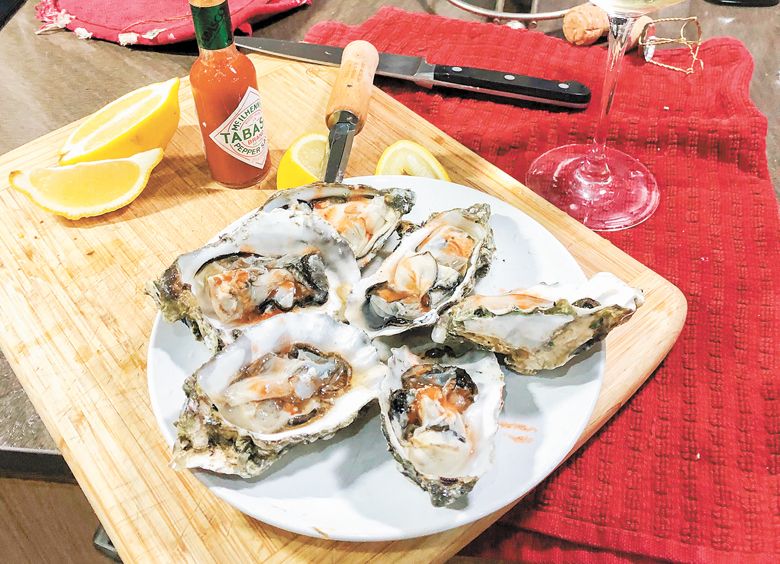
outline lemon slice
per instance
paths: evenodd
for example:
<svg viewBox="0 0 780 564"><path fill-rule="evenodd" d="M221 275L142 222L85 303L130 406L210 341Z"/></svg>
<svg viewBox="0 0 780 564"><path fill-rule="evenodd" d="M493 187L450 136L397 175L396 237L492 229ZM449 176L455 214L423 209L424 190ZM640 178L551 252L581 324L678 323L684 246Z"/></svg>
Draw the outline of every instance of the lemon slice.
<svg viewBox="0 0 780 564"><path fill-rule="evenodd" d="M146 185L152 170L163 158L163 150L158 148L137 154L128 158L97 161L66 166L37 169L29 172L15 171L11 172L9 179L11 186L26 195L32 202L46 211L72 219L95 216L116 210L129 204L138 196Z"/></svg>
<svg viewBox="0 0 780 564"><path fill-rule="evenodd" d="M308 133L298 138L287 150L280 161L277 173L277 189L286 189L305 185L323 179L325 163L325 157L327 153L328 139L326 135L318 133Z"/></svg>
<svg viewBox="0 0 780 564"><path fill-rule="evenodd" d="M378 161L375 175L407 175L434 178L449 181L449 175L441 164L428 149L410 140L400 140L387 147Z"/></svg>
<svg viewBox="0 0 780 564"><path fill-rule="evenodd" d="M60 151L60 164L65 165L88 161L130 157L136 153L156 148L165 148L177 129L179 118L179 102L178 97L179 79L175 78L165 82L157 83L135 90L109 104L85 119L71 134Z"/></svg>

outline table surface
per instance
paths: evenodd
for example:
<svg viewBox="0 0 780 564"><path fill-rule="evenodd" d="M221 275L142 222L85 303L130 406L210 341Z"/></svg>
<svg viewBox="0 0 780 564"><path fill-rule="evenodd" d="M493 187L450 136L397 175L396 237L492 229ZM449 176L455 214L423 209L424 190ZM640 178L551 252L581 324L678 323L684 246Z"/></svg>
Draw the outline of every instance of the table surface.
<svg viewBox="0 0 780 564"><path fill-rule="evenodd" d="M0 114L0 155L96 110L112 100L142 85L187 73L197 52L193 43L158 49L131 49L100 41L80 40L72 33L65 32L35 36L38 23L34 16L35 0L29 0L0 32L0 65L5 71L5 79L0 84L0 97L6 110ZM751 88L751 98L773 123L777 123L780 94L780 68L774 42L766 39L780 34L780 20L771 8L739 8L713 5L700 0L691 0L661 12L661 16L697 15L707 37L726 35L735 36L747 44L756 62ZM17 460L13 471L57 474L65 466L50 463L57 449L4 358L0 354L0 473L12 454ZM382 5L392 4L404 9L472 20L480 19L456 9L444 0L349 1L313 0L313 5L256 25L254 34L283 39L301 39L312 25L323 20L339 20L351 24L361 23ZM778 183L778 130L770 126L768 142L769 168L777 187ZM572 0L545 0L542 10L552 10L573 5ZM560 22L543 22L540 28L554 35L560 35ZM42 456L24 456L24 467L19 468L17 452L20 448ZM490 6L491 2L474 0L475 4Z"/></svg>

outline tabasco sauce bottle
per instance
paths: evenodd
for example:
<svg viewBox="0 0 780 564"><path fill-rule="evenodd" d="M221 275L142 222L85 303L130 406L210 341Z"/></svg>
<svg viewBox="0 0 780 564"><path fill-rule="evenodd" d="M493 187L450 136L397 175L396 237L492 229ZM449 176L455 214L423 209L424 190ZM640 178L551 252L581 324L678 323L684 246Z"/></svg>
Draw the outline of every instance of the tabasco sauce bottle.
<svg viewBox="0 0 780 564"><path fill-rule="evenodd" d="M190 70L190 80L208 164L212 178L223 185L236 188L249 186L258 183L270 169L268 144L254 66L246 55L238 52L233 42L232 27L227 0L189 0L199 49L199 56Z"/></svg>

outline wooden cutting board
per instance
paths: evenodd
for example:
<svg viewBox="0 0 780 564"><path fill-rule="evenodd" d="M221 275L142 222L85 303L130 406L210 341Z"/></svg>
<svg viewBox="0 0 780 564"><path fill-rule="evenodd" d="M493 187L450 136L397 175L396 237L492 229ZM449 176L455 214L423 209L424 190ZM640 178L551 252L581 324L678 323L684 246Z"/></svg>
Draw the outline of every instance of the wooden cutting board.
<svg viewBox="0 0 780 564"><path fill-rule="evenodd" d="M446 560L496 520L508 507L475 523L447 532L409 541L359 544L301 537L248 518L215 497L188 472L176 473L168 467L169 452L152 414L146 384L146 359L149 336L156 310L142 291L144 282L158 275L177 255L202 245L215 233L262 202L270 195L265 189L228 190L209 181L189 85L185 79L181 87L181 120L179 129L142 195L131 206L103 217L73 222L44 213L7 185L9 171L55 164L57 151L74 125L55 131L0 158L0 274L0 345L125 562L174 560L219 561L361 561L378 556L387 561ZM389 143L408 137L427 147L441 160L454 182L482 189L517 206L556 235L588 273L607 270L645 291L647 301L631 321L613 332L607 340L607 367L600 399L576 450L627 401L669 351L684 324L687 302L677 288L572 219L384 93L375 88L368 122L353 148L347 176L371 175L380 154ZM285 148L304 131L325 131L323 112L336 69L255 56L273 162L278 163ZM261 188L273 189L276 179L272 172Z"/></svg>

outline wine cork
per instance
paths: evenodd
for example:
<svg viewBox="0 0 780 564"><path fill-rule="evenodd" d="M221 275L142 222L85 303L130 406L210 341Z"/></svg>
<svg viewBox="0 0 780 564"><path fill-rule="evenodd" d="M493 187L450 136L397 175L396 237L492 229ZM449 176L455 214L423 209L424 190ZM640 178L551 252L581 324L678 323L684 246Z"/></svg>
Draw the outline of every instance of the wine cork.
<svg viewBox="0 0 780 564"><path fill-rule="evenodd" d="M595 5L589 3L574 7L566 13L563 19L563 32L566 40L575 45L582 46L591 45L608 32L609 28L609 19L606 13Z"/></svg>
<svg viewBox="0 0 780 564"><path fill-rule="evenodd" d="M563 32L566 40L575 45L582 46L591 45L609 32L609 19L607 13L595 5L589 3L574 7L563 17ZM632 49L637 45L642 29L653 20L647 16L642 16L637 20L632 28L628 42L627 51Z"/></svg>

